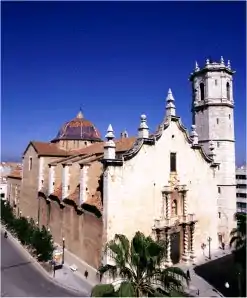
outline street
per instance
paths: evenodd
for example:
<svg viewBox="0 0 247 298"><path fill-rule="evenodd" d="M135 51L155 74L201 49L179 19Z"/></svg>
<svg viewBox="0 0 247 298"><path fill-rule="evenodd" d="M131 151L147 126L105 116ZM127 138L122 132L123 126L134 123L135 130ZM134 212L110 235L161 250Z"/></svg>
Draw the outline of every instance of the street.
<svg viewBox="0 0 247 298"><path fill-rule="evenodd" d="M33 263L16 245L10 237L5 239L3 235L3 231L1 229L1 296L4 297L24 297L22 296L31 297L74 297L84 296L83 292L81 294L62 288L55 284L43 275L36 267Z"/></svg>

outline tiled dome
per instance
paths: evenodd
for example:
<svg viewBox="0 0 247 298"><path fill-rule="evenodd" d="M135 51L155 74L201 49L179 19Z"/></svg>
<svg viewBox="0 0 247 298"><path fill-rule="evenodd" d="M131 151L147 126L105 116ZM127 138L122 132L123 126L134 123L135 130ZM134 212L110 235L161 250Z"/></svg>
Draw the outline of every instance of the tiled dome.
<svg viewBox="0 0 247 298"><path fill-rule="evenodd" d="M100 133L99 132L97 128L89 121L84 118L82 112L80 111L75 118L68 122L64 124L53 141L54 142L60 140L77 140L96 141L101 141Z"/></svg>

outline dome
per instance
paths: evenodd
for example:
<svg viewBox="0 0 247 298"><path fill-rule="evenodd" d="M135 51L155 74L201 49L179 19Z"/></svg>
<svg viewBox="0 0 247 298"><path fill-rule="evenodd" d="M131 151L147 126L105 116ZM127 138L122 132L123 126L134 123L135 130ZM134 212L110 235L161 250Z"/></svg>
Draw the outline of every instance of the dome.
<svg viewBox="0 0 247 298"><path fill-rule="evenodd" d="M80 110L76 117L70 121L65 123L59 131L56 137L53 141L53 142L61 140L75 140L96 141L101 141L100 134L97 128L89 121L84 118L82 113Z"/></svg>

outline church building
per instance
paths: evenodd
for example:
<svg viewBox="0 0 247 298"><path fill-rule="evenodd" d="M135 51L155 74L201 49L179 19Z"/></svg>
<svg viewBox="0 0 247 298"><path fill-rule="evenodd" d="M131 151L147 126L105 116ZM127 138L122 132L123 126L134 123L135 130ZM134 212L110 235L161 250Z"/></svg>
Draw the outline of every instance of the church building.
<svg viewBox="0 0 247 298"><path fill-rule="evenodd" d="M39 226L43 225L50 229L55 242L61 244L64 237L67 249L94 268L98 268L99 264L111 262L111 255L103 253L104 244L112 239L115 234L123 234L131 239L137 230L156 239L166 239L167 249L165 265L169 266L181 262L193 262L204 253L201 248L205 245L212 250L218 249L222 242L228 243L230 230L235 226L234 217L236 210L234 114L233 86L231 65L221 58L220 62L207 61L201 70L197 64L190 76L193 94L192 105L192 125L189 133L184 126L180 118L176 113L175 99L170 88L164 106L164 117L158 121L158 129L155 133L150 132L146 115L141 115L137 135L130 138L125 130L118 139L114 134L114 125L109 124L104 141L93 123L85 119L81 110L76 117L63 125L55 138L48 143L30 141L23 155L23 160L20 195L17 208L22 215L32 217Z"/></svg>

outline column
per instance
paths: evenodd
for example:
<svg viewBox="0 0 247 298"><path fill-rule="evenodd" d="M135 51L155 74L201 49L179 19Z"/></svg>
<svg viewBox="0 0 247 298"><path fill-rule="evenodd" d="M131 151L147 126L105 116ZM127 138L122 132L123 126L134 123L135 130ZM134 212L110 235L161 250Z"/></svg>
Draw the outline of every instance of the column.
<svg viewBox="0 0 247 298"><path fill-rule="evenodd" d="M41 157L39 159L39 166L38 181L38 191L41 191L43 187L44 177L44 159L45 158Z"/></svg>
<svg viewBox="0 0 247 298"><path fill-rule="evenodd" d="M194 238L195 228L195 224L192 224L190 228L191 228L190 232L191 236L191 246L190 257L192 260L192 262L195 258L194 246L195 242L194 244L195 239Z"/></svg>
<svg viewBox="0 0 247 298"><path fill-rule="evenodd" d="M168 267L172 266L171 253L171 235L167 233L167 238L166 236L167 242L166 240L167 246L167 251L166 264Z"/></svg>
<svg viewBox="0 0 247 298"><path fill-rule="evenodd" d="M69 180L69 166L68 164L64 164L63 166L62 173L62 200L63 200L68 197L69 191L68 192Z"/></svg>
<svg viewBox="0 0 247 298"><path fill-rule="evenodd" d="M166 218L169 219L171 215L171 200L170 193L166 193Z"/></svg>
<svg viewBox="0 0 247 298"><path fill-rule="evenodd" d="M183 192L182 193L183 199L183 203L184 215L187 216L188 214L187 198L187 195L185 191Z"/></svg>
<svg viewBox="0 0 247 298"><path fill-rule="evenodd" d="M87 193L88 177L88 173L89 165L87 164L80 164L81 169L80 172L80 192L79 196L80 206L86 201L87 197Z"/></svg>
<svg viewBox="0 0 247 298"><path fill-rule="evenodd" d="M48 191L48 195L50 195L54 192L55 178L55 166L51 165L49 165L49 176Z"/></svg>
<svg viewBox="0 0 247 298"><path fill-rule="evenodd" d="M189 243L188 239L189 235L189 230L188 232L189 226L184 225L183 228L183 246L184 250L182 258L186 263L189 261L189 246L188 248Z"/></svg>

